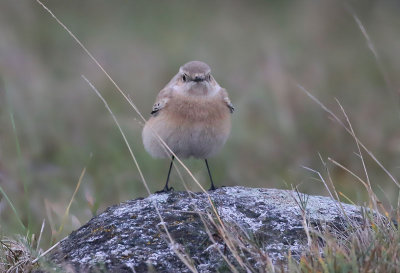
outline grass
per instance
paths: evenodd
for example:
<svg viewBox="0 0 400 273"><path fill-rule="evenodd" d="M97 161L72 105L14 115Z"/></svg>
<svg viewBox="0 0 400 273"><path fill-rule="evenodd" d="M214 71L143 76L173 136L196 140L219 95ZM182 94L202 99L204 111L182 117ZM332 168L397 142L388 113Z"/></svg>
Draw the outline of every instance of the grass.
<svg viewBox="0 0 400 273"><path fill-rule="evenodd" d="M35 234L23 236L21 235L16 235L16 238L9 238L2 236L0 239L0 272L28 272L39 267L35 259L41 255L42 255L42 250L40 247L41 240L45 223L45 221L43 221L39 234L36 238Z"/></svg>
<svg viewBox="0 0 400 273"><path fill-rule="evenodd" d="M389 222L383 223L376 219L370 219L364 227L357 226L357 228L345 236L338 236L338 234L330 234L328 233L317 236L323 239L323 245L312 249L302 257L299 264L292 262L294 272L399 272L400 265L399 254L400 254L399 245L400 241L399 230L394 224Z"/></svg>
<svg viewBox="0 0 400 273"><path fill-rule="evenodd" d="M235 272L259 272L248 263L248 258L258 261L264 272L399 272L400 265L399 256L400 235L399 228L394 222L383 221L381 217L366 214L366 222L361 226L356 223L348 222L349 232L345 234L338 234L333 231L317 231L308 226L306 211L307 200L298 192L299 207L303 208L304 228L307 235L309 248L298 262L288 254L288 267L274 267L259 242L230 223L224 223L218 216L215 209L203 218L204 226L218 230L219 237L226 244L230 253L235 257L237 263L231 264L226 258L227 270ZM337 146L344 150L338 157L344 160L337 160L335 155L325 159L321 154L319 156L325 175L313 168L305 167L318 177L311 178L320 184L333 199L341 200L341 197L352 201L352 197L347 197L349 193L359 192L359 186L364 187L366 194L352 202L366 201L367 206L384 215L399 220L399 204L393 208L393 196L382 201L376 191L377 183L383 176L377 174L379 169L388 177L392 184L382 186L383 190L393 189L399 193L399 183L391 171L396 171L396 160L391 164L391 168L386 168L371 151L376 149L369 149L359 139L342 105L337 101L343 120L302 86L296 85L303 91L340 126L347 132L355 144L357 152L353 161L353 155L348 153L350 145L339 143ZM19 214L30 216L31 210L22 206L22 213L17 213L21 205L9 198L2 187L1 192L14 213L14 220L23 228L25 235L14 235L11 239L5 236L1 236L0 270L11 272L23 272L36 268L46 260L38 259L45 256L41 246L42 235L50 239L51 245L60 240L66 230L73 229L71 223L76 217L72 213L78 209L74 205L80 197L78 190L85 191L86 202L79 202L79 207L92 208L96 194L89 187L90 180L96 177L89 177L85 180L83 171L69 202L49 203L49 212L47 216L50 223L50 232L45 232L43 223L37 241L29 221L27 231L24 224L26 222ZM276 109L270 112L286 118L274 123L258 113L257 109L264 112L265 104L252 101L245 105L246 99L238 100L241 109L249 108L252 104L255 114L250 117L256 123L255 127L240 127L236 136L236 154L240 153L245 159L229 162L233 169L244 169L239 175L233 172L229 177L237 181L252 180L252 175L243 179L242 173L253 172L252 162L271 162L257 154L258 150L265 152L263 143L257 141L257 132L262 136L266 133L256 127L266 121L272 127L278 125L287 133L295 134L293 143L298 144L308 136L294 131L296 120L292 124L284 110ZM392 89L393 84L390 79L390 72L385 69L384 62L360 18L351 9L351 14L365 39L388 88ZM110 112L121 133L139 172L139 179L144 183L147 193L152 192L144 177L147 168L157 168L151 163L139 168L139 163L136 159L142 156L141 151L133 151L122 129L126 124L118 122L109 105L92 84L85 78L87 82L103 101ZM89 57L139 116L141 121L145 119L128 94L120 88L97 60L67 27L52 14L52 15L82 48ZM10 111L11 122L17 147L17 161L22 160L20 139L25 142L35 141L17 136L18 121ZM189 182L195 182L198 188L203 189L197 175L194 175L190 168L178 159L184 171L183 175L179 174L183 183L190 185L183 176L187 175ZM197 272L190 258L178 245L174 244L173 238L169 237L171 244L176 246L175 250L177 255L193 272ZM262 96L257 100L265 102L268 97L280 104L289 99L278 93L271 97L256 93L252 97ZM37 186L28 188L23 170L23 187L25 196L33 197L33 192ZM257 142L254 146L246 145L242 146L237 142L244 136L249 142ZM310 132L314 134L323 128L320 122L317 127L313 127ZM359 184L343 187L347 183L353 179ZM388 125L382 125L382 131L386 133ZM245 133L253 130L256 134L250 136ZM298 111L301 107L295 104L293 110ZM361 169L363 174L359 175L354 169ZM245 162L248 164L241 168L235 168ZM273 109L273 104L266 102L268 107ZM361 168L357 167L354 161L361 163ZM263 86L258 86L254 89L263 90ZM58 219L54 214L65 215ZM60 213L60 207L65 209L65 213ZM209 232L210 241L215 239ZM352 179L343 178L343 173ZM241 120L241 124L247 124L246 120ZM39 190L41 198L46 196ZM279 82L273 79L274 84L279 85ZM316 166L314 162L307 166ZM23 107L18 108L23 114ZM46 250L50 243L45 243ZM282 149L277 152L283 155ZM266 178L260 173L262 180ZM282 167L288 167L283 162ZM225 253L219 253L225 258ZM50 129L44 132L51 133ZM300 124L306 125L308 121ZM73 153L71 159L75 160ZM387 116L382 115L382 120ZM115 158L120 158L119 153ZM10 105L14 102L9 100Z"/></svg>

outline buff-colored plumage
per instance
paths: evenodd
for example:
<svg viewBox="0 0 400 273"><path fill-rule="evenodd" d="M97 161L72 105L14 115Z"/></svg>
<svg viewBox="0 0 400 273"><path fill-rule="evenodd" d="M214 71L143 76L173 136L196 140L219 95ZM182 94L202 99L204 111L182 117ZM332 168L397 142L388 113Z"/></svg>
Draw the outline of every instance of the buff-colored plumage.
<svg viewBox="0 0 400 273"><path fill-rule="evenodd" d="M145 149L154 157L159 158L170 158L171 154L163 147L154 132L158 134L178 157L183 158L193 157L201 159L205 159L214 155L220 150L225 143L230 133L231 125L231 115L233 108L225 89L221 88L211 75L209 66L203 62L193 61L182 66L179 71L157 96L156 102L153 107L152 115L145 125L142 135Z"/></svg>

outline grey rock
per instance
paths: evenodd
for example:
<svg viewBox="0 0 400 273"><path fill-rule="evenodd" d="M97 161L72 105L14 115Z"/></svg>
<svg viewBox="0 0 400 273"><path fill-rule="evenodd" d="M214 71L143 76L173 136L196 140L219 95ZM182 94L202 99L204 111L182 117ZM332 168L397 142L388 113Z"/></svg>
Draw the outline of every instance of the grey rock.
<svg viewBox="0 0 400 273"><path fill-rule="evenodd" d="M150 269L156 272L190 272L187 266L178 258L174 249L187 254L196 269L200 272L229 272L229 268L221 255L226 256L231 263L240 268L218 230L218 217L213 211L206 193L169 192L171 193L155 194L145 198L128 201L116 206L110 207L64 239L56 252L52 254L52 260L59 264L67 264L79 271L93 271L103 268L111 272L146 272ZM330 198L318 196L309 196L285 190L238 187L224 187L208 193L224 225L237 240L244 237L253 242L270 258L274 265L284 261L289 251L293 257L299 257L308 244L303 222L305 214L309 226L319 229L329 227L343 232L347 228L346 219L343 215L342 208L350 219L362 220L360 207L336 202ZM260 262L242 252L242 257L252 268L257 268ZM156 205L170 234L175 241L175 245L170 243L156 210ZM299 198L307 203L305 209L301 207ZM210 232L206 233L205 224Z"/></svg>

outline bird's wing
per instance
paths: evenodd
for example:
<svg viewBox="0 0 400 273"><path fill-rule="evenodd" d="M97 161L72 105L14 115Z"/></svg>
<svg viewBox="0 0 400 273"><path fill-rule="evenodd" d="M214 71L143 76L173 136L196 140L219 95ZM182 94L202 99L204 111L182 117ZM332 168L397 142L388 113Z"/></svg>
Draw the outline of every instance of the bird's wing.
<svg viewBox="0 0 400 273"><path fill-rule="evenodd" d="M230 111L232 113L234 112L235 108L231 102L228 95L227 91L224 89L221 90L221 91L223 98L223 99Z"/></svg>
<svg viewBox="0 0 400 273"><path fill-rule="evenodd" d="M162 89L158 95L154 104L152 108L151 114L152 116L156 116L159 112L159 111L165 107L168 102L168 101L170 98L172 91L170 88L164 88L166 89Z"/></svg>

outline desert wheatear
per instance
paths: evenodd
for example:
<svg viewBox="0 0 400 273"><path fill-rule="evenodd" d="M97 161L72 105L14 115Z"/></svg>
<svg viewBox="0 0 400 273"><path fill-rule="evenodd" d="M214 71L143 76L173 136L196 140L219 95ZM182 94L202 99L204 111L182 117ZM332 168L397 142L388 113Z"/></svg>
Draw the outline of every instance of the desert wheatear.
<svg viewBox="0 0 400 273"><path fill-rule="evenodd" d="M230 133L231 125L231 113L235 110L225 89L220 87L211 74L211 68L206 64L199 61L191 61L180 67L179 71L159 93L153 106L150 119L146 122L142 134L144 146L148 153L155 158L172 158L169 169L165 186L160 192L165 192L173 189L168 184L174 157L159 141L157 134L179 158L188 158L192 156L199 159L204 159L206 164L211 183L210 191L215 189L207 159L217 153L225 143Z"/></svg>

